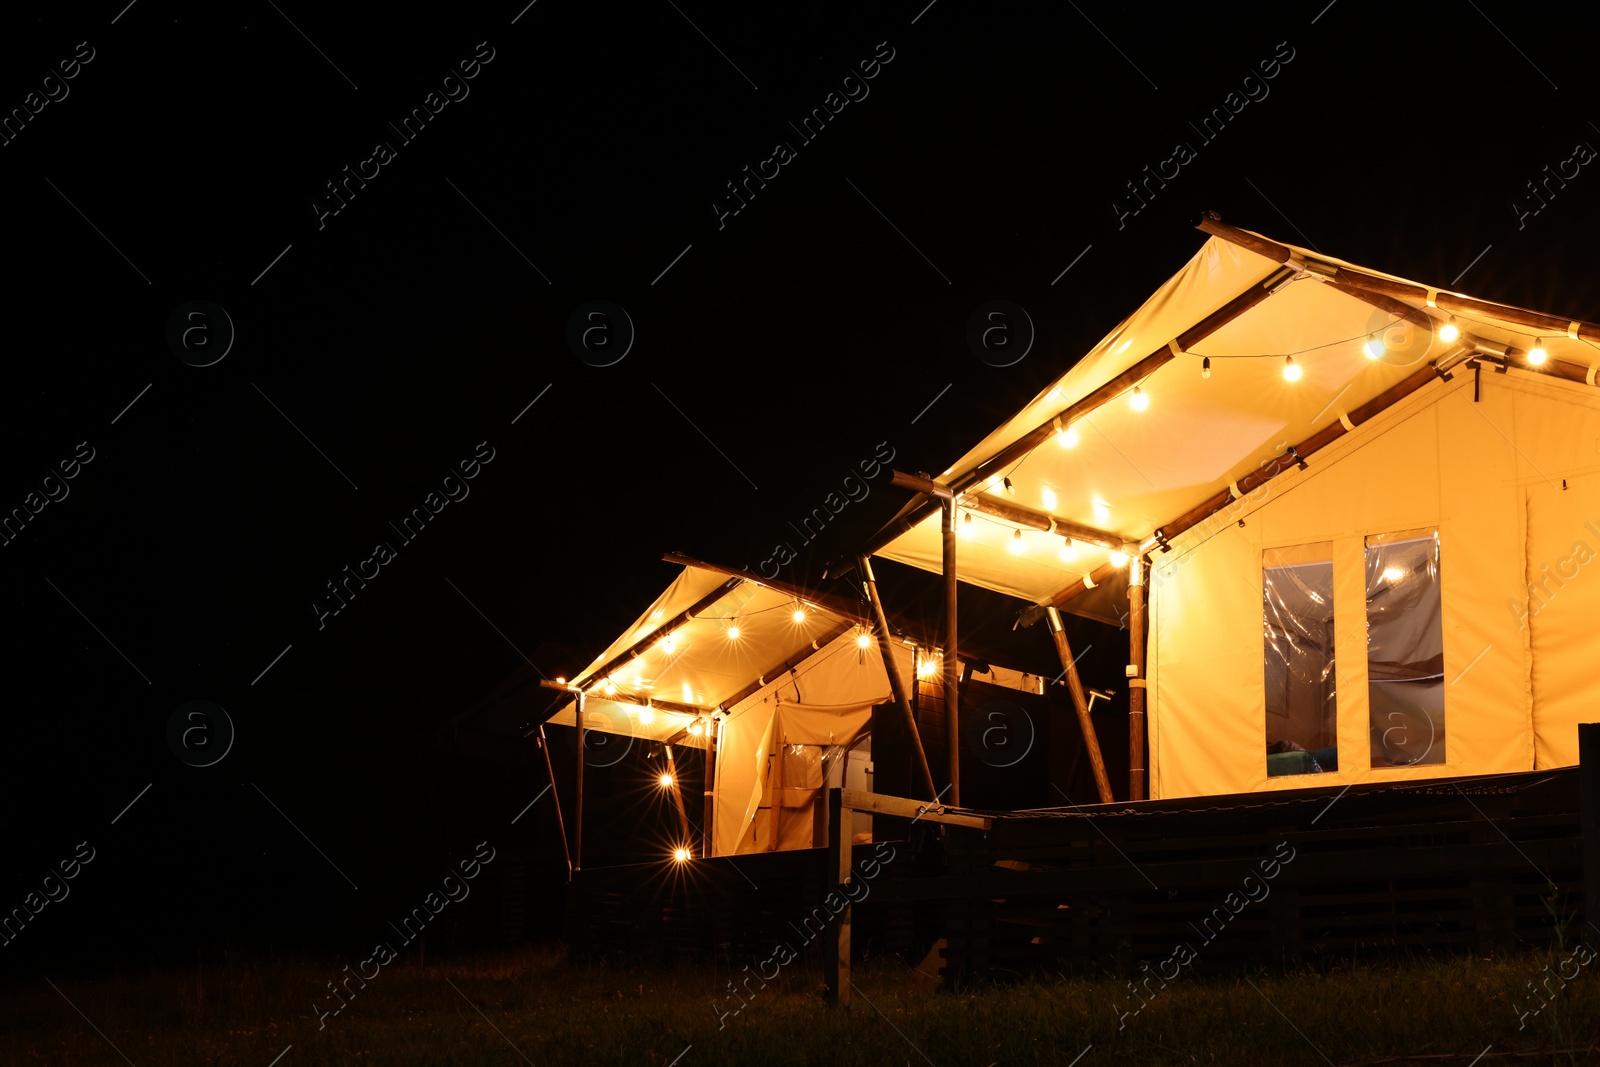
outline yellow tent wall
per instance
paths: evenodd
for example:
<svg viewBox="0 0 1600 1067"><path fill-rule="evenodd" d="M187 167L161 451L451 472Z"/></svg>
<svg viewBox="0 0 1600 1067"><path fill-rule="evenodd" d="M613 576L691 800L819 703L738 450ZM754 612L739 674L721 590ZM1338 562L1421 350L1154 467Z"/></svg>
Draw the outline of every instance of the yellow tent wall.
<svg viewBox="0 0 1600 1067"><path fill-rule="evenodd" d="M1307 471L1290 470L1151 556L1149 657L1151 796L1174 797L1526 770L1577 763L1577 722L1594 717L1597 694L1591 684L1600 652L1594 621L1600 613L1600 466L1600 390L1516 370L1502 376L1485 366L1481 375L1481 402L1473 402L1473 370L1461 367L1450 382L1436 381L1312 457ZM1370 768L1363 547L1365 536L1430 527L1439 530L1446 724L1444 765ZM1333 543L1338 770L1318 775L1266 776L1262 580L1263 550L1320 542Z"/></svg>

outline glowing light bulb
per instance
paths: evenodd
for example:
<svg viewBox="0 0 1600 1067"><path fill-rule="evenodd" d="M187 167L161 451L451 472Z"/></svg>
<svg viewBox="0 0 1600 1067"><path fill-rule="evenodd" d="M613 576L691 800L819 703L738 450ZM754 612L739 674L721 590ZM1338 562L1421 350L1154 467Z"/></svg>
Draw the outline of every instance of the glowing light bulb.
<svg viewBox="0 0 1600 1067"><path fill-rule="evenodd" d="M668 654L672 654L675 649L675 635L669 632L663 639L662 644L663 651Z"/></svg>
<svg viewBox="0 0 1600 1067"><path fill-rule="evenodd" d="M615 694L617 687L613 679L607 678L604 683L603 687L604 691L607 695L611 695Z"/></svg>
<svg viewBox="0 0 1600 1067"><path fill-rule="evenodd" d="M1287 382L1295 382L1301 379L1302 375L1302 368L1294 362L1293 355L1285 356L1285 362L1283 370L1283 376Z"/></svg>
<svg viewBox="0 0 1600 1067"><path fill-rule="evenodd" d="M705 732L705 725L702 719L696 718L689 724L688 729L689 734L693 736L702 736Z"/></svg>
<svg viewBox="0 0 1600 1067"><path fill-rule="evenodd" d="M1537 366L1544 364L1548 357L1547 353L1543 347L1542 343L1542 339L1537 339L1534 347L1529 350L1527 354L1527 361L1530 365Z"/></svg>
<svg viewBox="0 0 1600 1067"><path fill-rule="evenodd" d="M1074 426L1070 426L1057 431L1056 438L1059 445L1066 450L1076 447L1081 439Z"/></svg>
<svg viewBox="0 0 1600 1067"><path fill-rule="evenodd" d="M792 613L792 618L795 623L803 623L806 618L806 613L802 605L796 600L794 609Z"/></svg>
<svg viewBox="0 0 1600 1067"><path fill-rule="evenodd" d="M658 779L659 785L663 788L669 788L673 785L674 779L670 773L662 773Z"/></svg>
<svg viewBox="0 0 1600 1067"><path fill-rule="evenodd" d="M1135 386L1130 399L1130 405L1134 411L1143 411L1147 409L1149 405L1149 398L1142 391L1141 387Z"/></svg>
<svg viewBox="0 0 1600 1067"><path fill-rule="evenodd" d="M1054 511L1057 505L1057 497L1055 491L1049 488L1044 488L1041 492L1041 498L1043 506L1047 511Z"/></svg>
<svg viewBox="0 0 1600 1067"><path fill-rule="evenodd" d="M1076 546L1069 537L1063 543L1059 552L1060 559L1064 562L1071 562L1075 560L1077 556Z"/></svg>
<svg viewBox="0 0 1600 1067"><path fill-rule="evenodd" d="M640 709L637 714L638 721L643 725L650 725L654 719L654 713L651 707L647 706Z"/></svg>
<svg viewBox="0 0 1600 1067"><path fill-rule="evenodd" d="M1208 380L1211 375L1211 362L1209 357L1204 357L1201 370L1201 377Z"/></svg>
<svg viewBox="0 0 1600 1067"><path fill-rule="evenodd" d="M1438 333L1439 339L1447 343L1456 341L1461 333L1452 316L1444 325L1439 328Z"/></svg>
<svg viewBox="0 0 1600 1067"><path fill-rule="evenodd" d="M555 680L557 684L562 685L566 685L567 679L563 676L558 676Z"/></svg>
<svg viewBox="0 0 1600 1067"><path fill-rule="evenodd" d="M741 628L735 623L727 627L727 635L729 639L737 640L741 635Z"/></svg>
<svg viewBox="0 0 1600 1067"><path fill-rule="evenodd" d="M1006 477L1002 479L1004 491L1005 491L1007 495L1015 496L1015 489L1009 477Z"/></svg>
<svg viewBox="0 0 1600 1067"><path fill-rule="evenodd" d="M673 858L675 862L684 863L692 858L690 850L686 848L676 848L673 853Z"/></svg>
<svg viewBox="0 0 1600 1067"><path fill-rule="evenodd" d="M1014 536L1008 546L1010 551L1014 554L1022 554L1025 550L1025 546L1021 529L1014 530Z"/></svg>
<svg viewBox="0 0 1600 1067"><path fill-rule="evenodd" d="M1364 351L1367 358L1373 360L1379 359L1385 353L1385 346L1376 333L1368 336L1364 346Z"/></svg>
<svg viewBox="0 0 1600 1067"><path fill-rule="evenodd" d="M963 520L960 527L960 534L965 538L972 538L974 527L971 512L963 512Z"/></svg>
<svg viewBox="0 0 1600 1067"><path fill-rule="evenodd" d="M1113 566L1120 568L1126 566L1129 561L1129 555L1120 551L1114 551L1109 554L1109 559Z"/></svg>
<svg viewBox="0 0 1600 1067"><path fill-rule="evenodd" d="M871 638L869 633L863 630L857 636L856 643L858 648L863 649L869 648L871 644Z"/></svg>

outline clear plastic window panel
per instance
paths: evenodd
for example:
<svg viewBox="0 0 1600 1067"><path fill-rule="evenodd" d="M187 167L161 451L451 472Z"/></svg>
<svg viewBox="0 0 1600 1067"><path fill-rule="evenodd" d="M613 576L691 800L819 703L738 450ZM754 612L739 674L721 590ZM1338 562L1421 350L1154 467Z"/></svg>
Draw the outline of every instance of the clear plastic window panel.
<svg viewBox="0 0 1600 1067"><path fill-rule="evenodd" d="M1330 542L1270 550L1263 554L1266 767L1268 776L1322 773L1338 769L1332 549Z"/></svg>
<svg viewBox="0 0 1600 1067"><path fill-rule="evenodd" d="M1371 766L1376 769L1445 763L1445 723L1441 588L1438 531L1429 529L1367 537L1365 551L1368 682Z"/></svg>

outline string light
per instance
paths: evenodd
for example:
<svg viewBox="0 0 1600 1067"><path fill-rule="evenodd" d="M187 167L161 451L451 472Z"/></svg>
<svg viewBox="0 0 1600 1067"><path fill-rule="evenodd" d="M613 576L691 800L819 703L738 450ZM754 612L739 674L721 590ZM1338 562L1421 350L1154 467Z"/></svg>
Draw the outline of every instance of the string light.
<svg viewBox="0 0 1600 1067"><path fill-rule="evenodd" d="M863 629L857 634L856 644L859 649L866 649L870 647L871 643L871 636L867 630Z"/></svg>
<svg viewBox="0 0 1600 1067"><path fill-rule="evenodd" d="M673 776L669 773L662 773L658 779L659 785L663 788L671 788L674 783Z"/></svg>
<svg viewBox="0 0 1600 1067"><path fill-rule="evenodd" d="M669 655L673 653L675 649L675 633L669 632L664 637L661 644L663 651Z"/></svg>
<svg viewBox="0 0 1600 1067"><path fill-rule="evenodd" d="M615 694L617 687L613 679L607 678L603 685L604 694L611 695Z"/></svg>
<svg viewBox="0 0 1600 1067"><path fill-rule="evenodd" d="M693 736L699 737L705 733L705 726L704 722L701 718L697 717L688 725L688 733Z"/></svg>
<svg viewBox="0 0 1600 1067"><path fill-rule="evenodd" d="M1548 357L1547 353L1543 347L1542 343L1542 339L1536 339L1534 347L1527 352L1527 361L1530 365L1537 366L1544 364Z"/></svg>
<svg viewBox="0 0 1600 1067"><path fill-rule="evenodd" d="M806 612L800 603L797 598L794 602L794 609L792 613L792 618L795 623L803 623L806 618Z"/></svg>
<svg viewBox="0 0 1600 1067"><path fill-rule="evenodd" d="M689 849L680 847L674 850L672 857L675 862L680 863L685 863L691 859L692 855Z"/></svg>
<svg viewBox="0 0 1600 1067"><path fill-rule="evenodd" d="M1054 511L1057 505L1057 496L1053 489L1047 487L1041 490L1041 498L1044 509L1048 511Z"/></svg>
<svg viewBox="0 0 1600 1067"><path fill-rule="evenodd" d="M1439 339L1447 343L1456 341L1460 335L1460 331L1455 322L1452 315L1444 325L1439 328L1438 333Z"/></svg>
<svg viewBox="0 0 1600 1067"><path fill-rule="evenodd" d="M1057 442L1063 449L1071 449L1078 445L1080 438L1075 426L1067 426L1063 428L1058 425L1056 433Z"/></svg>
<svg viewBox="0 0 1600 1067"><path fill-rule="evenodd" d="M1015 489L1009 477L1005 477L1003 480L1003 486L1007 495L1015 496Z"/></svg>
<svg viewBox="0 0 1600 1067"><path fill-rule="evenodd" d="M1374 360L1378 359L1384 354L1385 346L1376 333L1372 333L1368 338L1364 346L1365 355L1369 359Z"/></svg>
<svg viewBox="0 0 1600 1067"><path fill-rule="evenodd" d="M1077 555L1076 547L1072 539L1068 538L1064 540L1059 552L1060 558L1064 562L1071 562L1075 560Z"/></svg>
<svg viewBox="0 0 1600 1067"><path fill-rule="evenodd" d="M1136 385L1133 390L1130 400L1130 405L1134 411L1143 411L1147 409L1149 405L1149 397L1142 393L1141 387Z"/></svg>
<svg viewBox="0 0 1600 1067"><path fill-rule="evenodd" d="M1015 530L1013 538L1009 544L1010 551L1014 554L1022 554L1025 550L1022 531L1020 528Z"/></svg>
<svg viewBox="0 0 1600 1067"><path fill-rule="evenodd" d="M971 511L963 512L963 520L960 528L960 532L963 537L970 539L973 534L974 528Z"/></svg>
<svg viewBox="0 0 1600 1067"><path fill-rule="evenodd" d="M652 707L648 703L638 711L637 716L639 722L643 725L650 725L654 719L654 712Z"/></svg>
<svg viewBox="0 0 1600 1067"><path fill-rule="evenodd" d="M1110 562L1117 568L1125 567L1129 561L1128 555L1120 551L1115 551L1110 553L1109 558Z"/></svg>
<svg viewBox="0 0 1600 1067"><path fill-rule="evenodd" d="M1295 382L1299 380L1302 376L1302 368L1296 364L1292 355L1285 356L1285 362L1283 370L1283 376L1286 381Z"/></svg>
<svg viewBox="0 0 1600 1067"><path fill-rule="evenodd" d="M1209 357L1204 357L1202 362L1201 375L1202 379L1208 379L1211 375L1211 361Z"/></svg>
<svg viewBox="0 0 1600 1067"><path fill-rule="evenodd" d="M729 625L727 629L727 635L729 639L736 640L741 636L742 630L736 622Z"/></svg>

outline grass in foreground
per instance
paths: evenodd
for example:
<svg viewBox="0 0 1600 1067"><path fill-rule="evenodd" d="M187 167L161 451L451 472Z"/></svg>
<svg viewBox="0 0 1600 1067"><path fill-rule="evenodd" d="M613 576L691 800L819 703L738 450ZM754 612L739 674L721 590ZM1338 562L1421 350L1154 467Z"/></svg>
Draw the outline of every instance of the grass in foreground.
<svg viewBox="0 0 1600 1067"><path fill-rule="evenodd" d="M618 1064L688 1067L711 1064L972 1065L1101 1064L1374 1064L1412 1056L1429 1065L1481 1063L1600 1063L1600 979L1584 964L1557 994L1530 1000L1529 982L1555 975L1562 956L1534 955L1361 967L1325 974L1204 979L1182 975L1162 989L1152 980L1142 1009L1123 981L1075 978L946 993L898 963L857 965L852 1006L827 1009L817 968L794 962L764 987L751 979L743 1005L726 991L727 969L630 969L568 962L560 952L531 950L492 960L422 967L391 963L360 988L338 1015L320 1018L312 1003L338 1007L324 983L341 976L343 963L243 959L181 971L83 981L37 978L0 989L0 1064L60 1067L131 1063L138 1067L372 1065L391 1067Z"/></svg>

